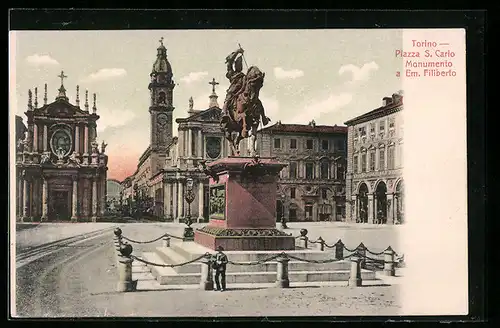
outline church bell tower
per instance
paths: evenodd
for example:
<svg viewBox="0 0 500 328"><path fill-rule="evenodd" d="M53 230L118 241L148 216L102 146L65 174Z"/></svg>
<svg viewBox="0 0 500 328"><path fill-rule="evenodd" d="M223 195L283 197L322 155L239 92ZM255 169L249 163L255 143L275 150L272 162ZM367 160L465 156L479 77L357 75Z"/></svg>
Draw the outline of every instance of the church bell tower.
<svg viewBox="0 0 500 328"><path fill-rule="evenodd" d="M167 50L163 43L163 36L160 40L160 45L157 49L157 58L153 65L152 71L150 75L150 82L148 88L150 91L150 105L149 110L151 118L151 127L150 146L153 151L159 151L166 150L166 147L171 143L172 139L173 102L173 91L175 84L172 79L173 75L171 66L167 58Z"/></svg>

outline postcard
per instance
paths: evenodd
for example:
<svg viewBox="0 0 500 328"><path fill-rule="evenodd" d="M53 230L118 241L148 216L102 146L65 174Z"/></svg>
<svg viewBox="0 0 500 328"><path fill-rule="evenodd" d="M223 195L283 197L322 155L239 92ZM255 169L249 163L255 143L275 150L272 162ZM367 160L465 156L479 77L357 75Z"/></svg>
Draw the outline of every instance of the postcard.
<svg viewBox="0 0 500 328"><path fill-rule="evenodd" d="M464 315L468 313L466 94L466 29L371 29L205 30L112 30L10 31L9 74L10 163L11 315L18 318L107 317L206 318L210 317Z"/></svg>

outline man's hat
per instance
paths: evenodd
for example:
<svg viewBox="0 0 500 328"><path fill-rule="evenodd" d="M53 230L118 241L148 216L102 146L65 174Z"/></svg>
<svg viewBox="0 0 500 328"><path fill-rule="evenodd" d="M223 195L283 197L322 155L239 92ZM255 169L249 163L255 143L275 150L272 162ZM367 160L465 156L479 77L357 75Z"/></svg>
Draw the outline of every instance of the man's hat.
<svg viewBox="0 0 500 328"><path fill-rule="evenodd" d="M217 251L224 251L224 248L222 246L218 246L217 249Z"/></svg>

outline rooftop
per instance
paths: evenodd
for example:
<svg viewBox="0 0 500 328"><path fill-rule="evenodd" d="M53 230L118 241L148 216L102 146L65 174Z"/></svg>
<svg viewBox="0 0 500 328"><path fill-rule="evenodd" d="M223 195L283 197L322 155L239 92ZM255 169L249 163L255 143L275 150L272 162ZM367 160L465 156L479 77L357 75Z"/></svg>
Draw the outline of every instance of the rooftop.
<svg viewBox="0 0 500 328"><path fill-rule="evenodd" d="M395 93L390 97L384 97L382 106L347 121L343 124L352 125L370 120L387 115L394 111L401 108L403 104L403 96L399 94Z"/></svg>
<svg viewBox="0 0 500 328"><path fill-rule="evenodd" d="M287 133L347 133L347 126L327 125L316 125L314 121L313 121L308 124L284 124L279 121L273 125L263 128L260 131L264 133L274 133L278 132Z"/></svg>

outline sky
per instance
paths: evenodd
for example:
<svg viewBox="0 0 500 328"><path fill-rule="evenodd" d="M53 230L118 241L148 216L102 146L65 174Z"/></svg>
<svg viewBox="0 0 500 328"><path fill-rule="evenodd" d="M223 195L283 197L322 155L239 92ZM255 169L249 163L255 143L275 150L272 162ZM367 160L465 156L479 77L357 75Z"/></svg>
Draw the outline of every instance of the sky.
<svg viewBox="0 0 500 328"><path fill-rule="evenodd" d="M108 145L108 178L121 180L134 173L139 157L148 146L150 133L148 82L160 38L163 37L176 86L174 90L174 121L173 134L177 135L176 118L187 117L189 96L194 98L194 110L207 109L212 86L208 84L214 77L219 84L216 89L221 107L229 83L225 77L225 57L241 44L247 65L259 67L266 74L260 97L272 124L276 122L306 124L314 119L317 125L342 125L349 119L381 106L383 98L400 90L402 83L395 73L401 66L403 60L395 58L395 50L402 48L402 30L378 29L331 30L170 30L110 31L17 31L10 34L11 49L10 58L11 76L9 114L23 116L28 103L28 90L38 87L38 103L43 104L43 84L48 83L48 103L54 101L60 84L59 75L62 69L67 77L64 82L70 102L75 103L76 85L80 85L80 98L82 107L85 90L97 95L98 142L105 141Z"/></svg>

